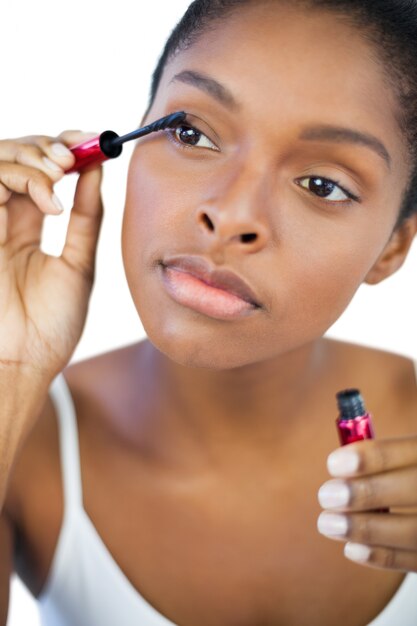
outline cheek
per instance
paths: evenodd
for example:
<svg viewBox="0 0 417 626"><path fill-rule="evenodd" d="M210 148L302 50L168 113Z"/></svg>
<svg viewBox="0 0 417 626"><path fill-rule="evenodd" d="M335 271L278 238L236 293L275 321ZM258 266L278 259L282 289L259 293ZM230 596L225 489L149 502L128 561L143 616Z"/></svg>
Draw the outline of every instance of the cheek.
<svg viewBox="0 0 417 626"><path fill-rule="evenodd" d="M161 174L149 167L148 163L136 153L133 154L128 173L126 197L123 220L122 235L122 250L126 274L129 280L135 273L139 279L139 271L143 264L149 264L156 259L152 257L159 250L163 255L164 233L174 232L175 224L174 216L176 212L171 209L175 198L168 182ZM164 179L164 184L160 183Z"/></svg>
<svg viewBox="0 0 417 626"><path fill-rule="evenodd" d="M345 310L368 273L377 255L378 246L367 239L360 240L348 228L344 234L339 225L323 224L323 228L309 231L304 222L303 228L293 230L294 233L304 233L291 242L287 238L285 260L279 265L287 270L289 280L285 280L286 299L290 298L296 306L292 306L292 324L299 327L303 324L314 326L317 333L324 333L332 326ZM280 299L285 294L276 293L277 311ZM365 226L357 232L364 232ZM305 236L310 231L310 237Z"/></svg>
<svg viewBox="0 0 417 626"><path fill-rule="evenodd" d="M361 218L353 227L351 221L320 217L317 213L303 210L282 212L279 218L271 218L271 228L275 231L277 245L252 258L248 264L248 275L259 276L258 286L269 306L268 314L261 314L245 325L220 324L172 305L162 293L153 264L163 256L186 251L198 251L200 241L193 212L201 198L203 176L190 177L179 167L175 168L162 149L148 145L147 149L133 154L129 170L122 233L122 250L125 272L134 303L150 340L163 352L177 361L207 367L234 367L273 356L281 351L285 352L323 335L342 314L378 256L377 250L383 235L370 229L371 225Z"/></svg>
<svg viewBox="0 0 417 626"><path fill-rule="evenodd" d="M197 176L190 176L175 160L165 146L167 139L162 138L155 138L152 145L148 145L141 150L139 145L132 156L128 174L126 201L124 218L126 222L125 239L127 245L131 237L131 230L136 231L136 241L141 241L143 248L150 245L154 250L160 241L166 245L175 244L176 239L175 235L181 227L183 237L188 235L184 232L190 222L190 207L196 206L198 193L201 193L201 182Z"/></svg>

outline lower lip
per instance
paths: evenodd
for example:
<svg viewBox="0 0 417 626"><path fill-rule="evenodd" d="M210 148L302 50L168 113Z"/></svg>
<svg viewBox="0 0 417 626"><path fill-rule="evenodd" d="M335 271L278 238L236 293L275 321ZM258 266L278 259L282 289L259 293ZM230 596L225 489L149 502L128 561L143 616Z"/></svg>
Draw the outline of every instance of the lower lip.
<svg viewBox="0 0 417 626"><path fill-rule="evenodd" d="M231 320L246 317L260 308L238 297L224 290L210 286L201 280L186 272L161 265L162 273L163 283L168 293L174 300L180 304L211 317L222 320Z"/></svg>

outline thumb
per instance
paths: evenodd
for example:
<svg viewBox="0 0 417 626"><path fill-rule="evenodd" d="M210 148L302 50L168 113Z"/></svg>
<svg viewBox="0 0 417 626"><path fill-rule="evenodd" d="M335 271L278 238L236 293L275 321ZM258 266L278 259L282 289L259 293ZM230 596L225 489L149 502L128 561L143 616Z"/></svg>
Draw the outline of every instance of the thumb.
<svg viewBox="0 0 417 626"><path fill-rule="evenodd" d="M61 257L73 268L87 278L88 282L93 282L95 265L95 255L103 214L103 205L101 195L101 185L103 174L103 167L98 167L81 173L78 179L74 198L74 202L69 221L66 238Z"/></svg>

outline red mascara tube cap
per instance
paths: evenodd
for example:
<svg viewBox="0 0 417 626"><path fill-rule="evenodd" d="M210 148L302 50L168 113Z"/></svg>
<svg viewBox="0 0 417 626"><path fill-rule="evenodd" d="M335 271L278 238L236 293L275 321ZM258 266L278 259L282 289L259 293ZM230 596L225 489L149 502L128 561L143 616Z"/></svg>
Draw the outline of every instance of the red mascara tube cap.
<svg viewBox="0 0 417 626"><path fill-rule="evenodd" d="M111 158L115 158L121 154L123 147L122 145L112 146L112 140L120 136L113 131L108 130L84 142L76 145L69 148L74 155L76 160L73 166L65 171L66 174L74 172L78 172L90 165L97 165Z"/></svg>

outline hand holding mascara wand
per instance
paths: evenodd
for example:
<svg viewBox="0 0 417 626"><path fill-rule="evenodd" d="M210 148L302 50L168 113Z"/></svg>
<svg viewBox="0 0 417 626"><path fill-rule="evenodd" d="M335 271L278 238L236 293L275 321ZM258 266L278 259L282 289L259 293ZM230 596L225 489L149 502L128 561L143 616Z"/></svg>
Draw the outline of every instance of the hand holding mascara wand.
<svg viewBox="0 0 417 626"><path fill-rule="evenodd" d="M79 171L90 165L96 165L110 159L118 157L122 153L123 145L126 142L166 128L171 128L176 126L186 118L186 112L180 111L161 118L150 124L122 136L110 130L104 131L99 135L70 148L76 159L75 163L72 167L65 171L66 174Z"/></svg>

